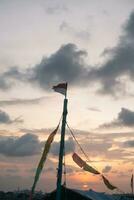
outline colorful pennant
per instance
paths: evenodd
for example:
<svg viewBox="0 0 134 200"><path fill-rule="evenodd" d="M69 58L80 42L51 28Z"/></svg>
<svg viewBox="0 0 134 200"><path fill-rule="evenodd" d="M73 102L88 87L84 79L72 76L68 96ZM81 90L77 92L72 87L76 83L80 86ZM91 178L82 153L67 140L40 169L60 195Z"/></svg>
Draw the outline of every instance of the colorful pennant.
<svg viewBox="0 0 134 200"><path fill-rule="evenodd" d="M102 175L102 178L104 183L107 187L108 189L112 190L117 189L117 187L111 184L107 178Z"/></svg>
<svg viewBox="0 0 134 200"><path fill-rule="evenodd" d="M54 137L56 134L58 130L59 126L59 124L56 129L50 134L45 144L44 150L41 158L37 168L35 176L34 181L31 192L31 194L33 194L38 180L43 167L47 157L49 150L51 146L51 144L53 141Z"/></svg>

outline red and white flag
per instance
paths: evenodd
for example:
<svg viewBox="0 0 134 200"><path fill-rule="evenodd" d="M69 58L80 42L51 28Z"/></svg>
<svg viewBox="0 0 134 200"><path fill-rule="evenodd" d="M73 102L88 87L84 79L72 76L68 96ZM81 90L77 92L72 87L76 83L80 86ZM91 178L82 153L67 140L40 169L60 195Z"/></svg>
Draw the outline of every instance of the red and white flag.
<svg viewBox="0 0 134 200"><path fill-rule="evenodd" d="M53 86L54 91L60 93L64 95L66 95L67 89L67 83L61 83L55 86Z"/></svg>

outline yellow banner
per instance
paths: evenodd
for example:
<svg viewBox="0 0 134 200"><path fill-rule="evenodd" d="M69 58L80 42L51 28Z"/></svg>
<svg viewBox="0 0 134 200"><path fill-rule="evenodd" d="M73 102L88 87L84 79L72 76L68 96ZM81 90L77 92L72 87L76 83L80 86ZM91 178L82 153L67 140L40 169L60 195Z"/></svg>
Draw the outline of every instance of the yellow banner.
<svg viewBox="0 0 134 200"><path fill-rule="evenodd" d="M54 137L56 134L58 130L59 126L59 124L56 129L50 134L45 144L44 150L41 158L37 168L35 176L34 181L31 192L33 193L31 194L33 194L38 180L43 167L47 157L49 150L51 146L51 144L53 141Z"/></svg>

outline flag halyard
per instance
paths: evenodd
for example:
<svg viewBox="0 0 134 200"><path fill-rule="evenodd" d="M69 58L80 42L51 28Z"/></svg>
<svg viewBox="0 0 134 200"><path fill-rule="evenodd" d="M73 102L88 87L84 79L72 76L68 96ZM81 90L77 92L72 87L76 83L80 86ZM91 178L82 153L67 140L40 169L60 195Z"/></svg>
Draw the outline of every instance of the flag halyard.
<svg viewBox="0 0 134 200"><path fill-rule="evenodd" d="M112 190L117 189L117 187L111 184L109 180L97 170L93 167L89 165L83 160L75 153L73 153L72 157L74 162L80 167L84 170L96 175L100 175L101 176L104 183L107 187L108 189ZM133 179L132 177L131 181Z"/></svg>

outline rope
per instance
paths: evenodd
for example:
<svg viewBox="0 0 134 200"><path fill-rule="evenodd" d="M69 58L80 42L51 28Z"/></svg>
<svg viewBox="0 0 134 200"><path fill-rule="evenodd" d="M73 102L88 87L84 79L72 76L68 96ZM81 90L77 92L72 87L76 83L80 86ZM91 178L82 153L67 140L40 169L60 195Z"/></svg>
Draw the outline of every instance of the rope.
<svg viewBox="0 0 134 200"><path fill-rule="evenodd" d="M69 126L67 122L67 126L72 136L79 147L81 151L84 155L86 157L87 161L91 161L88 156L84 151L83 149L77 140L73 132Z"/></svg>
<svg viewBox="0 0 134 200"><path fill-rule="evenodd" d="M87 161L88 162L92 162L89 158L88 156L83 149L76 138L73 132L69 126L67 122L67 126L72 136L79 147L81 151L84 155ZM98 169L93 165L93 166L98 172Z"/></svg>
<svg viewBox="0 0 134 200"><path fill-rule="evenodd" d="M72 136L79 147L81 151L84 155L88 162L92 162L89 158L88 156L83 149L76 138L73 132L69 126L67 122L66 123L68 128ZM125 194L125 192L124 192L117 187L116 188L117 191L122 193ZM96 167L92 165L97 171L99 171ZM101 178L103 174L101 172L100 174ZM106 176L105 175L105 177L106 177Z"/></svg>

